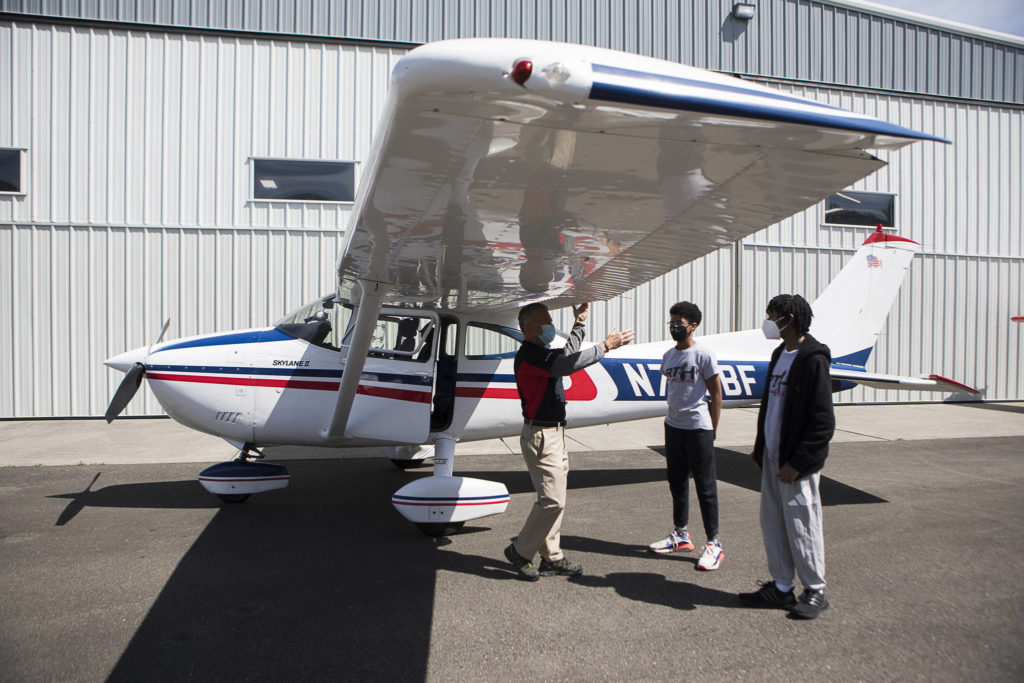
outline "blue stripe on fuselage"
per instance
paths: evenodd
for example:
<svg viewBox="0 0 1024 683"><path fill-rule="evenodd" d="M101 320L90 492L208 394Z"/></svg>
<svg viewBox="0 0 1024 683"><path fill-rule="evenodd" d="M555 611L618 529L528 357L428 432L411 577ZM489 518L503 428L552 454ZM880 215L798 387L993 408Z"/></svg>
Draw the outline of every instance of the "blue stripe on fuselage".
<svg viewBox="0 0 1024 683"><path fill-rule="evenodd" d="M276 329L271 329L209 336L193 339L171 344L155 349L153 353L176 349L238 344L246 344L292 340L293 338Z"/></svg>
<svg viewBox="0 0 1024 683"><path fill-rule="evenodd" d="M666 381L660 370L660 360L644 359L606 359L601 360L602 366L613 380L617 390L616 401L664 401L666 397ZM718 365L724 400L760 400L768 366L768 361L719 361Z"/></svg>
<svg viewBox="0 0 1024 683"><path fill-rule="evenodd" d="M287 368L212 366L186 365L160 365L155 364L145 366L148 372L196 373L234 375L334 378L339 380L343 374L342 370L285 367ZM433 381L430 377L392 373L384 373L365 371L361 375L362 381L371 381L426 386L432 385Z"/></svg>

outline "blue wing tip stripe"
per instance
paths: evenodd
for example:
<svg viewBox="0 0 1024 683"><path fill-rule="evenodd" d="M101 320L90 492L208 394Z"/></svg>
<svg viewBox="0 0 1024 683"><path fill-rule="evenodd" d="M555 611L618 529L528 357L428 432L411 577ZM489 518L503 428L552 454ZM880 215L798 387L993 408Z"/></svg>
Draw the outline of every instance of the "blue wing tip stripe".
<svg viewBox="0 0 1024 683"><path fill-rule="evenodd" d="M876 119L862 119L846 116L844 110L798 98L730 85L712 83L658 74L651 74L595 64L593 68L595 75L589 96L593 100L705 113L823 127L893 137L949 143L949 140ZM725 101L708 94L672 92L662 86L688 87L759 98L764 103ZM821 111L798 111L780 106L772 106L771 101L781 103L815 104ZM598 80L597 73L612 76L608 81Z"/></svg>

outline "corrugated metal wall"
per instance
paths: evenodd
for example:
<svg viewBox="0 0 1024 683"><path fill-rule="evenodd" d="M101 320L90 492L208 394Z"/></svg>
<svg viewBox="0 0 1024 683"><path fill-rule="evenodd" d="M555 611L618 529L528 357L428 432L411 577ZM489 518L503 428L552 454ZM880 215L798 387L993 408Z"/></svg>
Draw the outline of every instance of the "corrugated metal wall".
<svg viewBox="0 0 1024 683"><path fill-rule="evenodd" d="M850 1L788 0L757 0L754 20L740 22L731 17L732 0L356 0L0 0L1 10L110 21L419 43L458 37L497 36L533 38L602 46L645 54L719 71L964 98L1024 103L1024 39L983 39L942 28L942 21L924 25L883 15Z"/></svg>
<svg viewBox="0 0 1024 683"><path fill-rule="evenodd" d="M6 275L0 279L0 320L11 323L0 336L4 380L0 394L0 417L101 416L123 375L102 365L103 358L154 342L165 319L171 320L167 338L264 325L282 317L288 310L329 290L342 233L336 230L209 229L90 226L0 225L0 260ZM147 388L130 405L127 415L159 414L161 409Z"/></svg>
<svg viewBox="0 0 1024 683"><path fill-rule="evenodd" d="M5 330L0 336L0 418L101 415L121 377L100 364L105 357L152 342L165 318L172 319L168 338L269 324L295 306L330 290L350 204L251 201L250 156L353 160L365 159L394 62L405 50L26 23L0 22L0 145L27 148L25 195L0 197L0 313ZM156 414L161 409L146 391L145 400L134 400L127 414Z"/></svg>
<svg viewBox="0 0 1024 683"><path fill-rule="evenodd" d="M0 279L0 364L0 417L101 415L121 376L99 365L104 357L152 341L164 317L171 317L170 337L265 324L332 286L335 260L349 212L347 205L250 202L249 156L364 160L393 63L406 47L278 37L146 30L139 27L49 23L8 16L0 24L0 145L27 148L27 195L0 198L0 262L11 275ZM0 0L3 10L133 21L304 33L336 33L403 40L509 33L601 44L749 74L769 74L776 87L950 138L953 146L922 142L887 156L891 165L853 188L896 193L900 231L923 244L869 367L891 373L937 372L986 389L986 398L1024 398L1023 331L1008 316L1024 312L1024 209L1019 188L1024 186L1024 66L1019 47L900 22L815 2L780 0L758 2L757 18L741 31L726 17L731 1L641 2L633 15L611 0L565 3L562 15L538 3L207 2L56 2ZM823 226L820 206L594 309L594 332L615 326L637 328L641 341L662 337L667 306L684 297L701 303L708 333L759 325L763 304L778 291L799 291L812 298L838 272L867 231ZM936 396L857 389L844 400L918 400ZM860 90L782 81L800 77L860 84ZM901 88L969 98L907 96L869 88ZM154 414L160 409L149 396L132 404L128 414ZM833 37L832 52L815 49Z"/></svg>

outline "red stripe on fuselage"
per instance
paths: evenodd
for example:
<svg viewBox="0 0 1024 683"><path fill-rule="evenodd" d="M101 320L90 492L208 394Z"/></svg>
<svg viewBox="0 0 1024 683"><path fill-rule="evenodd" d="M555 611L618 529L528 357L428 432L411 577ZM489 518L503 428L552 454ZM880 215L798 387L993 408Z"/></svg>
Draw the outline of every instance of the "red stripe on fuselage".
<svg viewBox="0 0 1024 683"><path fill-rule="evenodd" d="M567 401L590 401L597 398L598 392L596 385L593 380L585 370L581 370L571 375L571 386L566 390L565 395ZM459 386L456 390L456 398L463 398L516 399L520 398L518 390L513 388L487 387L477 387Z"/></svg>
<svg viewBox="0 0 1024 683"><path fill-rule="evenodd" d="M519 395L518 390L513 388L472 387L457 387L455 394L457 398L480 398L503 399L518 399Z"/></svg>
<svg viewBox="0 0 1024 683"><path fill-rule="evenodd" d="M338 391L340 382L323 382L295 379L274 379L175 374L167 373L147 373L147 378L151 380L246 386L251 386L328 391ZM429 403L431 399L430 392L425 392L363 385L359 385L356 393L375 397L418 403Z"/></svg>
<svg viewBox="0 0 1024 683"><path fill-rule="evenodd" d="M356 393L381 398L393 399L411 402L424 403L431 403L431 394L429 391L425 392L363 385L359 385Z"/></svg>
<svg viewBox="0 0 1024 683"><path fill-rule="evenodd" d="M338 391L340 382L322 382L294 379L271 379L244 377L233 377L198 375L190 375L163 373L147 373L147 379L153 380L187 382L198 383L232 385L306 389L329 391Z"/></svg>
<svg viewBox="0 0 1024 683"><path fill-rule="evenodd" d="M460 502L456 503L448 502L411 502L391 500L394 505L417 506L449 506L453 507L464 506L492 505L509 503L509 499L502 499L502 500L479 502Z"/></svg>

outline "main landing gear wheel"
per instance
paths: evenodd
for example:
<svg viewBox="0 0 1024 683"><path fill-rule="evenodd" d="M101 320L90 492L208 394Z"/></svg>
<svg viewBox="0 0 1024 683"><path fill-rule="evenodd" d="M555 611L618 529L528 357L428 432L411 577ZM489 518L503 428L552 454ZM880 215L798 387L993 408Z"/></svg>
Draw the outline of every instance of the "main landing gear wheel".
<svg viewBox="0 0 1024 683"><path fill-rule="evenodd" d="M232 504L237 504L245 502L249 498L251 494L245 493L247 494L217 494L220 499L225 503Z"/></svg>
<svg viewBox="0 0 1024 683"><path fill-rule="evenodd" d="M416 526L424 533L429 536L436 537L440 537L452 535L458 532L464 525L465 521L457 522L445 522L417 523Z"/></svg>
<svg viewBox="0 0 1024 683"><path fill-rule="evenodd" d="M391 458L391 462L398 468L402 470L407 470L429 466L431 463L425 459L414 459L416 460Z"/></svg>

